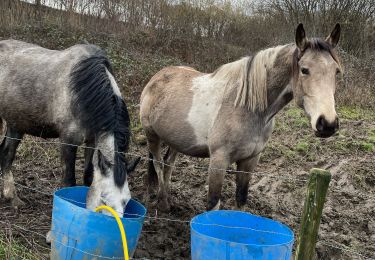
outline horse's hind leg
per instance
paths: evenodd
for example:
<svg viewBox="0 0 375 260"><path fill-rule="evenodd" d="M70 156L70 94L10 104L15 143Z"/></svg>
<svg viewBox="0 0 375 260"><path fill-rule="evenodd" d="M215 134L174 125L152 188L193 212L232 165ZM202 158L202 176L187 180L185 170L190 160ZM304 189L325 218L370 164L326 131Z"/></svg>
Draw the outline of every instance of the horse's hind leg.
<svg viewBox="0 0 375 260"><path fill-rule="evenodd" d="M176 158L177 158L178 152L172 148L170 147L169 146L166 155L165 153L164 160L164 182L167 196L169 196L170 185L171 175L172 174Z"/></svg>
<svg viewBox="0 0 375 260"><path fill-rule="evenodd" d="M145 184L146 182L147 186L146 188L149 194L149 195L153 193L158 185L158 176L154 166L154 158L152 153L150 152L149 151L148 162L148 170L147 179L145 179Z"/></svg>
<svg viewBox="0 0 375 260"><path fill-rule="evenodd" d="M24 204L18 197L16 191L13 174L10 169L12 164L15 157L16 151L18 146L21 141L23 134L21 134L9 127L8 127L6 132L6 136L0 146L0 162L1 168L3 175L3 194L6 199L10 200L14 207L18 207Z"/></svg>
<svg viewBox="0 0 375 260"><path fill-rule="evenodd" d="M260 156L259 154L255 157L251 158L240 161L237 162L237 170L240 171L236 173L236 203L235 208L238 210L242 210L247 201L249 184L250 178L251 173L249 172L253 171L257 164Z"/></svg>
<svg viewBox="0 0 375 260"><path fill-rule="evenodd" d="M155 178L155 171L157 175L158 187L159 187L158 192L158 206L160 210L165 211L169 210L169 202L168 204L164 178L164 172L163 170L164 166L161 155L161 141L159 137L154 133L146 132L150 154L153 158L152 165L149 165L149 176L148 180Z"/></svg>

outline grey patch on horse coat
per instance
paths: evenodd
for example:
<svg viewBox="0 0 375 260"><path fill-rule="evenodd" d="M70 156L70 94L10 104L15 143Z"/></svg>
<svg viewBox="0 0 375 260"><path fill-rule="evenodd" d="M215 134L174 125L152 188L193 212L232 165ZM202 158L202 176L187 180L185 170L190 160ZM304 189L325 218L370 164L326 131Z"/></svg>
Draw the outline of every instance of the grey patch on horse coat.
<svg viewBox="0 0 375 260"><path fill-rule="evenodd" d="M89 56L97 52L99 48L89 45L77 45L62 51L51 50L45 49L36 45L14 40L6 40L1 42L0 53L0 116L6 121L8 125L16 129L21 133L44 137L46 138L51 137L55 138L64 134L68 134L66 126L79 124L71 113L70 104L71 95L69 89L63 86L69 86L70 78L70 73L74 65L81 59ZM73 140L77 142L84 139L82 133L75 133L74 135L70 134ZM47 128L51 130L46 131Z"/></svg>
<svg viewBox="0 0 375 260"><path fill-rule="evenodd" d="M100 202L101 197L104 193L109 194L110 206L119 211L124 210L121 201L130 200L130 193L126 179L127 168L124 155L113 151L126 152L129 140L129 115L124 101L116 83L111 73L110 65L102 50L94 45L80 44L61 51L46 49L36 45L14 40L0 41L0 116L7 124L8 130L12 130L14 136L20 136L20 140L23 134L29 134L46 138L53 137L59 137L62 142L77 145L81 144L85 141L95 142L95 148L102 149L101 153L109 163L101 163L100 170L98 164L98 152L88 159L94 158L94 183L89 190L94 190L98 196L89 200L91 208L95 208ZM69 184L74 185L75 181L74 171L75 151L76 147L63 145L62 150L64 155L62 167ZM9 176L11 172L6 168ZM74 183L69 182L74 179Z"/></svg>

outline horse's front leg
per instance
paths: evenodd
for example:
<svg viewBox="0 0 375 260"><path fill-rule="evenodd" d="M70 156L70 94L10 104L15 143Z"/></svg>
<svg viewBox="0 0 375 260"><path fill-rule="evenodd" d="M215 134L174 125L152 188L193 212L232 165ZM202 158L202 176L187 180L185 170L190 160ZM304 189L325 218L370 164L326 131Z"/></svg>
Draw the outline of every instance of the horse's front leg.
<svg viewBox="0 0 375 260"><path fill-rule="evenodd" d="M208 195L207 210L218 210L220 207L221 192L225 174L226 170L230 164L229 157L225 152L218 151L211 154L210 158L209 175L209 188Z"/></svg>
<svg viewBox="0 0 375 260"><path fill-rule="evenodd" d="M74 186L76 185L75 170L75 165L77 149L77 146L73 145L68 145L62 144L61 149L61 157L62 169L63 177L62 184L67 187ZM63 141L63 143L68 143L70 142Z"/></svg>
<svg viewBox="0 0 375 260"><path fill-rule="evenodd" d="M247 201L249 184L250 178L250 172L253 171L257 164L259 160L260 154L257 155L257 156L250 158L245 159L237 162L237 168L238 172L236 174L236 203L235 208L238 210L242 210Z"/></svg>
<svg viewBox="0 0 375 260"><path fill-rule="evenodd" d="M3 175L3 192L4 198L11 201L12 205L16 208L24 204L18 197L16 191L13 174L10 169L14 159L18 145L20 144L23 135L12 129L8 127L6 134L0 146L0 161L1 171Z"/></svg>
<svg viewBox="0 0 375 260"><path fill-rule="evenodd" d="M84 165L84 185L87 186L91 186L93 179L93 173L94 169L92 161L93 159L95 142L92 140L86 142L86 147L84 151L84 156L85 160Z"/></svg>

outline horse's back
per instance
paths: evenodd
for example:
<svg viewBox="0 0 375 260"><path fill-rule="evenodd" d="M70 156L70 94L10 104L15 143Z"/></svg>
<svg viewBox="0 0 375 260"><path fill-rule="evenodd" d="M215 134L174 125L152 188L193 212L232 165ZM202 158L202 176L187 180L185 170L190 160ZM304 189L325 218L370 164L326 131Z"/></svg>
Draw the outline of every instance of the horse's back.
<svg viewBox="0 0 375 260"><path fill-rule="evenodd" d="M20 131L36 135L40 134L41 129L52 129L51 134L46 133L46 136L56 137L58 130L58 125L63 125L65 120L70 117L70 109L71 91L69 90L71 74L73 68L79 61L94 54L100 50L99 48L85 45L76 45L64 50L52 50L41 47L37 45L15 40L6 40L0 42L0 116Z"/></svg>
<svg viewBox="0 0 375 260"><path fill-rule="evenodd" d="M151 113L150 109L154 108L157 103L158 107L162 106L165 110L171 104L179 104L185 107L189 105L189 101L192 97L190 88L191 88L193 79L203 74L189 67L174 66L164 68L154 75L145 87L141 95L141 114L145 115Z"/></svg>
<svg viewBox="0 0 375 260"><path fill-rule="evenodd" d="M4 40L0 41L0 54L5 52L9 52L14 51L18 49L22 49L34 47L38 47L38 45L33 44L17 40L11 39L7 39L9 40Z"/></svg>
<svg viewBox="0 0 375 260"><path fill-rule="evenodd" d="M160 98L168 96L172 93L174 97L180 95L178 94L185 95L188 91L192 84L192 80L197 77L204 74L192 68L183 66L171 66L162 69L153 76L147 84L142 92L141 97L141 102L143 102L143 99L152 96L155 101ZM153 101L149 104L152 105Z"/></svg>

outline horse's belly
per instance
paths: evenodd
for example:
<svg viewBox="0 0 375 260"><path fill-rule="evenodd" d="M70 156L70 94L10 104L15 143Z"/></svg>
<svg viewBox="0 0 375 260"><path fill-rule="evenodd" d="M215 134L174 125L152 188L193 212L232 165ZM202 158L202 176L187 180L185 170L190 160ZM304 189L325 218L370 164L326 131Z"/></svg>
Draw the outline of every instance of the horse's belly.
<svg viewBox="0 0 375 260"><path fill-rule="evenodd" d="M197 157L209 157L209 152L207 144L199 144L193 130L191 126L185 122L179 121L169 122L169 124L159 124L159 122L154 124L153 128L156 133L163 142L170 146L177 151L186 155Z"/></svg>
<svg viewBox="0 0 375 260"><path fill-rule="evenodd" d="M54 124L50 124L41 122L24 120L10 119L8 121L6 117L5 120L6 121L8 126L19 132L24 134L28 134L33 136L45 138L58 138L59 136L59 132L57 128Z"/></svg>
<svg viewBox="0 0 375 260"><path fill-rule="evenodd" d="M188 147L185 149L180 149L179 153L180 152L186 155L194 157L207 158L210 156L209 153L209 149L207 145L194 145L189 147ZM177 148L176 150L178 150Z"/></svg>
<svg viewBox="0 0 375 260"><path fill-rule="evenodd" d="M57 138L60 136L58 131L55 126L49 125L38 125L40 126L35 126L27 129L26 134L27 134L44 138Z"/></svg>

